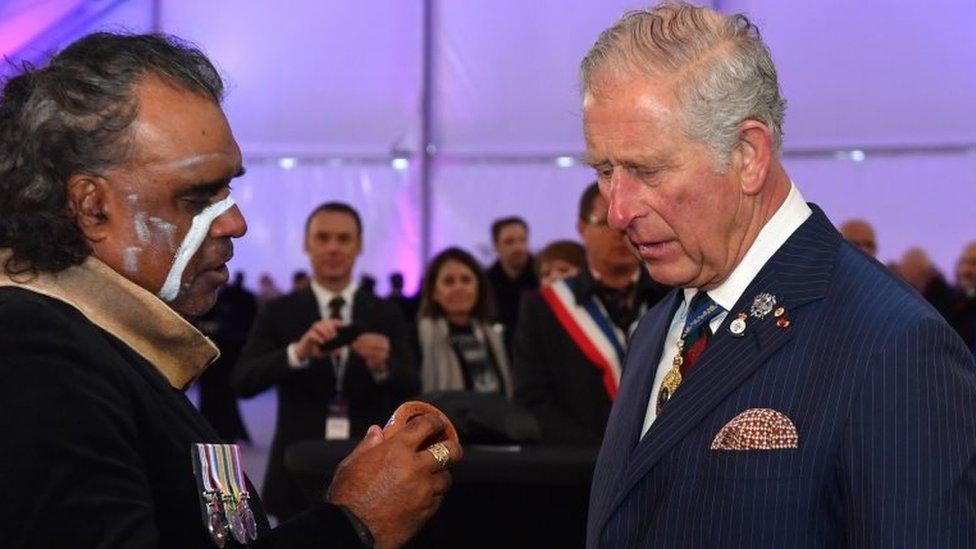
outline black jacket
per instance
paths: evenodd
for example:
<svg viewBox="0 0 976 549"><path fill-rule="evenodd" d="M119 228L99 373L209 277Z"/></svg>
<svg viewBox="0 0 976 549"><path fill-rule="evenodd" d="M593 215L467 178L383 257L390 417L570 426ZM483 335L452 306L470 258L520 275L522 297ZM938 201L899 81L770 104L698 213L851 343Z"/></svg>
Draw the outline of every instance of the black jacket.
<svg viewBox="0 0 976 549"><path fill-rule="evenodd" d="M303 440L324 438L327 408L335 392L335 374L329 360L313 360L306 368L294 369L288 365L286 348L290 343L297 342L310 326L322 317L312 289L307 289L271 301L259 315L231 379L234 389L243 396L250 397L274 386L278 393L277 423L264 485L264 496L269 512L283 519L292 516L308 505L301 488L291 479L284 467L284 454L289 445ZM362 436L371 424L384 424L398 404L419 392L419 379L405 322L396 305L361 290L353 298L352 322L364 331L384 334L390 339L389 378L377 384L361 357L349 352L342 393L349 402L352 437Z"/></svg>
<svg viewBox="0 0 976 549"><path fill-rule="evenodd" d="M976 354L976 297L968 297L961 289L956 291L949 314L949 322L964 341L967 347Z"/></svg>
<svg viewBox="0 0 976 549"><path fill-rule="evenodd" d="M160 370L119 339L64 302L22 288L0 287L0 399L4 411L0 418L0 547L213 547L203 522L191 458L192 445L202 442L220 442L217 435L179 389L174 388ZM251 499L260 532L258 541L248 547L291 547L350 546L358 541L350 525L338 509L324 504L271 531L258 496Z"/></svg>
<svg viewBox="0 0 976 549"><path fill-rule="evenodd" d="M547 444L587 446L598 446L602 438L612 403L603 384L601 370L583 354L539 293L534 293L523 299L516 335L513 372L516 401L534 413L541 424L543 442ZM636 302L650 308L666 293L666 289L653 282L642 268L637 284ZM593 296L594 280L585 267L573 282L577 304Z"/></svg>
<svg viewBox="0 0 976 549"><path fill-rule="evenodd" d="M539 281L535 273L534 259L530 259L516 279L510 279L501 266L500 261L496 261L485 273L490 286L496 318L504 327L503 335L506 349L511 358L514 345L514 336L517 330L521 303L523 296L539 288Z"/></svg>

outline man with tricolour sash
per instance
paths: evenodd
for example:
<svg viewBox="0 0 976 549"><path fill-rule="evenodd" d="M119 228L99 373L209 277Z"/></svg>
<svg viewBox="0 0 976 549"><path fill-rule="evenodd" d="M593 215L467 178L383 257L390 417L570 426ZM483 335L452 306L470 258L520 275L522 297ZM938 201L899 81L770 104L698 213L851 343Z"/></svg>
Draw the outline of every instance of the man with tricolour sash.
<svg viewBox="0 0 976 549"><path fill-rule="evenodd" d="M577 229L586 250L587 265L578 276L555 282L524 300L515 341L515 370L516 399L536 415L542 427L544 444L595 446L600 443L619 381L630 334L640 316L661 298L665 290L649 278L621 232L609 228L607 224L607 203L594 183L586 188L580 199Z"/></svg>

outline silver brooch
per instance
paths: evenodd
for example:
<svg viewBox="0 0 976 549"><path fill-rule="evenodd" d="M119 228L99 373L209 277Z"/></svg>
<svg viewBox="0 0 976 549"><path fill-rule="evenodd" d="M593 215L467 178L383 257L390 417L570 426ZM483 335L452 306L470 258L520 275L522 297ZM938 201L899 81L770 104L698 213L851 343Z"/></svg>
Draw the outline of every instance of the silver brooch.
<svg viewBox="0 0 976 549"><path fill-rule="evenodd" d="M766 293L761 293L755 297L750 309L751 316L760 320L772 311L777 302L776 298L772 294Z"/></svg>
<svg viewBox="0 0 976 549"><path fill-rule="evenodd" d="M740 313L730 324L729 329L732 335L736 337L741 337L744 335L746 328L746 321L747 315L744 313Z"/></svg>

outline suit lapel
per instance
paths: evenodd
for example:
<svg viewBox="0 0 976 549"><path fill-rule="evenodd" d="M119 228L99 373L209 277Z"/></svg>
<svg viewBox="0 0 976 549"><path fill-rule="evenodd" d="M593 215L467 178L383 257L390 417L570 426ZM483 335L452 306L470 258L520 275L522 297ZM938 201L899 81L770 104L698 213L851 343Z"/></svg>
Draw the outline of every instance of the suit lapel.
<svg viewBox="0 0 976 549"><path fill-rule="evenodd" d="M378 322L376 309L379 299L361 287L353 295L351 323L364 331L379 331L374 324ZM349 390L349 383L354 383L356 379L361 379L361 376L351 376L347 373L353 369L358 372L366 372L365 363L361 357L352 351L350 345L346 364L347 372L344 383L344 389Z"/></svg>
<svg viewBox="0 0 976 549"><path fill-rule="evenodd" d="M371 310L375 303L375 298L363 289L359 288L355 293L353 297L352 312L351 318L353 324L356 324L365 329L367 324L371 321Z"/></svg>
<svg viewBox="0 0 976 549"><path fill-rule="evenodd" d="M609 505L621 480L643 423L648 395L655 376L656 368L672 317L680 301L680 291L673 290L648 312L632 336L618 395L614 402L601 448L595 472L590 506L592 518L600 522L610 513Z"/></svg>
<svg viewBox="0 0 976 549"><path fill-rule="evenodd" d="M790 340L796 327L781 328L771 312L760 319L751 317L747 319L747 329L743 337L734 337L727 328L740 312L748 313L756 296L766 292L776 297L777 305L785 308L788 316L803 305L821 299L826 294L841 238L818 207L812 204L813 214L787 241L765 265L737 302L692 371L633 452L620 452L630 456L620 469L624 471L605 516L598 525L600 532L606 521L632 488L666 453L767 362L768 358ZM641 393L626 404L640 409L642 420L654 375L639 385ZM647 351L647 356L660 357L663 338L659 332L654 332L658 348ZM631 430L635 428L633 419L619 418ZM639 424L635 435L631 432L626 440L635 441L640 429ZM659 327L660 333L667 332L668 322ZM634 418L634 410L624 412ZM636 391L626 391L630 397Z"/></svg>
<svg viewBox="0 0 976 549"><path fill-rule="evenodd" d="M634 372L632 386L634 390L628 392L628 399L634 399L630 408L621 407L621 413L625 415L623 423L627 430L621 434L626 445L628 458L639 441L646 415L648 399L652 389L668 332L675 312L683 301L683 293L679 290L674 290L662 303L662 314L655 318L653 323L648 326L647 335L648 347L640 346L646 353L638 353L636 347L628 358L628 366L632 364ZM632 341L637 338L636 332Z"/></svg>
<svg viewBox="0 0 976 549"><path fill-rule="evenodd" d="M311 324L321 319L321 314L319 306L312 289L305 289L295 295L295 306L293 319L292 321L297 328L297 332L299 336L305 333Z"/></svg>

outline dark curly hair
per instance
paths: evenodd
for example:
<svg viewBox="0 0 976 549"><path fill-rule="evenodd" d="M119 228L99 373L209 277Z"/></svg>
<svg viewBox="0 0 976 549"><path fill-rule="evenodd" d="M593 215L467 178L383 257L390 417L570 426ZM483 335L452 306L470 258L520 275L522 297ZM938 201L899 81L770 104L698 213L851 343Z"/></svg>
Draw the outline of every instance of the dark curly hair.
<svg viewBox="0 0 976 549"><path fill-rule="evenodd" d="M6 81L0 101L0 248L8 248L13 252L3 269L10 275L43 272L57 272L82 262L92 250L67 208L66 180L75 173L96 175L125 163L133 151L128 129L139 112L133 88L150 73L220 104L223 97L223 82L214 66L199 50L173 37L159 34L131 35L96 33L77 40L51 59L47 67L36 69L25 63L20 73Z"/></svg>

